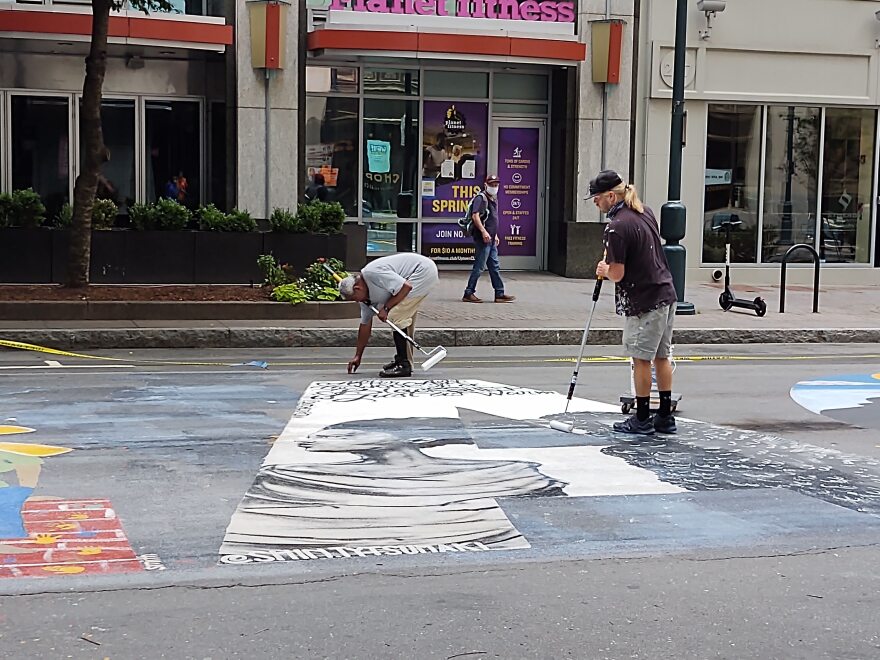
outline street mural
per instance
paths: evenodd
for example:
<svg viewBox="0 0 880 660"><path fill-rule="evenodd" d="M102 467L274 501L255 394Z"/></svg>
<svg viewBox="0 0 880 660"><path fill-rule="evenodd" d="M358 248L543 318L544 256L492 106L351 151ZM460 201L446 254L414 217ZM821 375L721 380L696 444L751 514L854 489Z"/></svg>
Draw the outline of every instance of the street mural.
<svg viewBox="0 0 880 660"><path fill-rule="evenodd" d="M546 428L547 416L560 413L565 399L559 394L472 380L378 381L314 382L304 395L290 422L272 448L254 482L233 515L220 551L222 563L253 563L291 560L527 548L529 544L507 517L496 498L665 493L679 492L683 488L662 482L653 472L602 453L602 446L581 435L564 434ZM571 410L608 412L605 405L576 399ZM498 441L507 432L508 443Z"/></svg>
<svg viewBox="0 0 880 660"><path fill-rule="evenodd" d="M0 482L0 577L41 577L95 573L113 573L142 570L142 565L131 548L120 523L109 501L102 499L66 499L45 495L34 495L46 459L69 453L72 448L19 441L15 442L0 442L0 473L16 483ZM0 429L0 437L17 436L16 440L28 439L35 429L4 424Z"/></svg>
<svg viewBox="0 0 880 660"><path fill-rule="evenodd" d="M880 429L880 373L863 373L825 376L815 379L798 382L792 388L790 393L793 400L808 410L846 423L869 428Z"/></svg>

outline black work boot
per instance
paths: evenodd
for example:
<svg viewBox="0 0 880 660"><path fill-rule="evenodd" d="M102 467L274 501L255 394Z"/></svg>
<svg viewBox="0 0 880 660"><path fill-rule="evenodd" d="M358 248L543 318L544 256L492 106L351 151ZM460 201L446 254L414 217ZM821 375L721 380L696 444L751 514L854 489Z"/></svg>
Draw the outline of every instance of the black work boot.
<svg viewBox="0 0 880 660"><path fill-rule="evenodd" d="M395 354L394 358L383 366L383 370L390 370L394 368L398 363L398 358Z"/></svg>
<svg viewBox="0 0 880 660"><path fill-rule="evenodd" d="M410 377L412 374L412 369L411 364L407 361L405 361L396 363L391 369L383 369L380 373L380 377L385 378L397 378Z"/></svg>

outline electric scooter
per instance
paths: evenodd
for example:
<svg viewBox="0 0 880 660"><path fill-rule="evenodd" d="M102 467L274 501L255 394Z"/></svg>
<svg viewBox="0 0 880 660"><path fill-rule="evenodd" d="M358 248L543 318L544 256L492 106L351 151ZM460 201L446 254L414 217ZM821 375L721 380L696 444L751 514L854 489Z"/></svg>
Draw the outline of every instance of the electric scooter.
<svg viewBox="0 0 880 660"><path fill-rule="evenodd" d="M717 231L724 229L726 233L725 260L725 288L719 297L719 305L726 312L735 307L754 311L758 317L762 317L766 314L767 308L766 302L759 296L752 300L736 298L730 287L731 239L731 228L742 224L738 215L729 213L715 213L713 217L712 230Z"/></svg>

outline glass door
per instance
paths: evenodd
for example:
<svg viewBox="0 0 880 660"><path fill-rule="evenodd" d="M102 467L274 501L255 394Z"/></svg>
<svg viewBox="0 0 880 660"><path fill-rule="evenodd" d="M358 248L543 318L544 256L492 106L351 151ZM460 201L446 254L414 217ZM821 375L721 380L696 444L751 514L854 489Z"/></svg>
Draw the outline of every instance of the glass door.
<svg viewBox="0 0 880 660"><path fill-rule="evenodd" d="M499 176L501 184L499 193L498 206L501 267L506 270L542 270L544 263L544 218L545 202L544 165L545 147L544 134L545 122L541 120L494 120L493 136L494 157L489 161L496 163L495 173Z"/></svg>

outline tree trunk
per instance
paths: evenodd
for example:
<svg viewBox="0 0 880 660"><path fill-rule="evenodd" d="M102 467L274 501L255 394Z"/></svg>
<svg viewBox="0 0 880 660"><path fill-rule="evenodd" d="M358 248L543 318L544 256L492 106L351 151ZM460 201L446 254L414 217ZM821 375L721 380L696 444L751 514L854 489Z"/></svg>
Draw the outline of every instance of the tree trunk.
<svg viewBox="0 0 880 660"><path fill-rule="evenodd" d="M113 0L92 0L92 32L89 56L85 60L86 70L80 114L80 142L83 148L82 170L76 180L74 189L73 212L68 259L67 286L73 288L86 287L89 282L92 213L101 165L110 158L103 140L101 116L102 89L106 71L109 16Z"/></svg>

